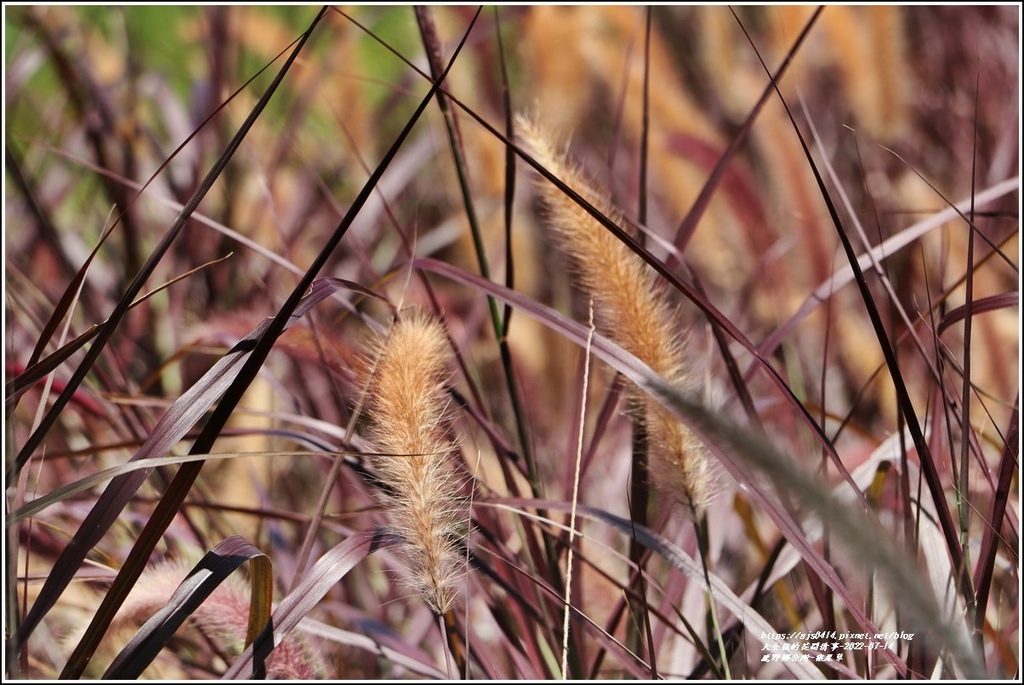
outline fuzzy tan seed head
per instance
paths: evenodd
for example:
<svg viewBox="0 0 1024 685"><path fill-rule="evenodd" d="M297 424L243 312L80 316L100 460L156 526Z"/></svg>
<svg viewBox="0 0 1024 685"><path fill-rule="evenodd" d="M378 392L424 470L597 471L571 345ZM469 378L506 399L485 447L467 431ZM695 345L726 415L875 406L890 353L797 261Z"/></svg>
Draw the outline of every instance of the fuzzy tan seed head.
<svg viewBox="0 0 1024 685"><path fill-rule="evenodd" d="M392 526L405 542L403 551L411 572L413 585L436 613L445 613L454 604L464 562L457 543L465 533L465 513L447 429L450 423L449 400L445 385L451 358L450 348L440 322L420 314L413 314L395 322L386 334L375 341L376 360L367 402L372 423L371 436L380 453L372 459L374 466L394 491L385 501Z"/></svg>
<svg viewBox="0 0 1024 685"><path fill-rule="evenodd" d="M586 211L545 179L540 179L537 186L550 224L562 248L570 256L579 285L593 299L596 323L601 332L638 358L671 383L684 386L688 376L681 347L674 332L675 316L654 271ZM656 401L644 394L634 393L634 402L645 422L650 444L651 482L662 492L692 509L701 506L707 498L710 480L703 447L683 424ZM532 120L518 115L516 122L517 137L537 161L615 223L622 225L621 215L612 207L573 163L551 143L550 137Z"/></svg>

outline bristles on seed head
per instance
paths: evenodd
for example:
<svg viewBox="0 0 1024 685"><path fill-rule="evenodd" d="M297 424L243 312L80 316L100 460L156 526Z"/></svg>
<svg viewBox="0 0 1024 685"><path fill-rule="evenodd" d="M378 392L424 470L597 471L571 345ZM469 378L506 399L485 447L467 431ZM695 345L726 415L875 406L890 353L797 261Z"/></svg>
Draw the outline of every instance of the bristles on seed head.
<svg viewBox="0 0 1024 685"><path fill-rule="evenodd" d="M445 333L439 322L422 314L411 314L396 321L385 335L375 341L376 360L368 394L369 413L372 421L371 436L380 453L373 460L373 465L394 491L386 500L392 527L404 540L403 551L412 575L412 583L435 612L444 614L454 604L457 594L456 587L463 571L463 557L459 554L458 541L464 535L465 519L451 444L447 434L450 423L449 400L445 385L452 354Z"/></svg>
<svg viewBox="0 0 1024 685"><path fill-rule="evenodd" d="M593 300L595 317L599 330L671 383L685 384L688 376L681 347L673 331L674 312L654 271L589 213L546 179L540 178L537 187L548 219L561 247L569 255L579 284ZM634 403L645 422L650 444L651 481L659 490L693 510L705 503L710 483L703 445L673 415L653 399L635 394ZM551 139L533 119L518 114L515 122L517 139L534 159L617 225L623 225L622 217L568 157L557 150Z"/></svg>

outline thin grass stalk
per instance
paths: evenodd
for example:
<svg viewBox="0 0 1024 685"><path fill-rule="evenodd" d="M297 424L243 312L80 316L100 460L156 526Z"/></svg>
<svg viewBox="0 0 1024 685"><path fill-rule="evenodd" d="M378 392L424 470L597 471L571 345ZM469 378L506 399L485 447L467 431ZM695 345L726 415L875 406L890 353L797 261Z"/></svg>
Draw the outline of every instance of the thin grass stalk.
<svg viewBox="0 0 1024 685"><path fill-rule="evenodd" d="M331 455L331 466L326 477L324 486L311 519L298 554L296 568L288 591L293 592L301 580L307 568L312 548L319 528L319 524L322 520L342 467L345 462L339 455ZM351 422L346 432L351 436L351 430L354 426ZM358 415L354 413L353 418Z"/></svg>
<svg viewBox="0 0 1024 685"><path fill-rule="evenodd" d="M897 420L896 425L899 437L901 478L899 485L903 508L903 537L902 546L908 555L918 555L917 519L914 518L915 510L920 508L919 502L916 506L911 495L910 475L908 447L905 435L905 428L906 424L902 407L897 404ZM923 654L911 643L908 647L907 660L908 668L918 666L918 670L923 669ZM918 483L918 492L920 492L920 483Z"/></svg>
<svg viewBox="0 0 1024 685"><path fill-rule="evenodd" d="M593 321L593 302L591 301L589 309L590 330L584 352L584 362L578 436L572 484L571 505L568 542L567 543L566 575L564 600L565 606L562 626L563 634L561 668L561 675L563 680L567 679L570 645L569 635L572 592L574 545L576 529L576 507L578 502L580 475L583 448L587 393L590 368L590 347L595 329Z"/></svg>
<svg viewBox="0 0 1024 685"><path fill-rule="evenodd" d="M692 624L682 611L674 607L677 618L683 625L695 648L701 656L701 660L686 677L687 680L696 680L710 672L715 680L726 680L719 663L723 658L716 659L707 645L702 642L700 632Z"/></svg>
<svg viewBox="0 0 1024 685"><path fill-rule="evenodd" d="M505 278L505 287L511 290L515 288L515 263L512 244L512 228L516 178L516 156L512 146L505 146L504 236L506 261ZM514 138L514 120L508 71L501 31L500 12L496 6L494 12L496 41L501 69L502 95L505 117L505 134L510 140ZM502 331L507 337L513 310L510 305L505 304L502 322Z"/></svg>
<svg viewBox="0 0 1024 685"><path fill-rule="evenodd" d="M443 115L454 163L481 276L487 280L491 279L488 260L468 180L467 166L457 123L445 93L438 91L437 100ZM541 496L541 487L536 465L532 452L531 443L525 427L525 417L515 380L512 357L507 342L507 333L503 324L503 317L499 314L497 301L488 295L488 302L494 334L500 348L502 363L517 429L520 445L534 496ZM432 79L436 81L440 68L440 46L434 23L427 7L417 6L414 10L427 53ZM510 229L510 211L507 209L506 224Z"/></svg>
<svg viewBox="0 0 1024 685"><path fill-rule="evenodd" d="M764 426L755 408L750 390L740 370L735 356L729 348L723 328L711 319L709 324L713 338L720 353L728 375L750 425L758 431L764 432ZM691 271L690 274L693 281L695 290L706 297L706 293L701 282L696 273ZM824 426L820 429L824 432Z"/></svg>
<svg viewBox="0 0 1024 685"><path fill-rule="evenodd" d="M708 639L709 643L713 637L717 645L721 662L720 668L724 679L732 680L729 662L729 656L723 640L721 627L718 615L717 604L714 596L709 564L710 546L707 515L706 511L698 520L695 510L692 514L701 564L707 589L708 608L710 620Z"/></svg>
<svg viewBox="0 0 1024 685"><path fill-rule="evenodd" d="M872 297L852 244L828 192L823 179L792 113L775 80L755 49L755 53L768 75L781 103L785 109L800 143L801 147L829 213L831 221L836 230L851 268L895 387L898 401L904 408L908 428L918 454L929 490L935 504L958 585L965 601L972 601L973 591L956 530L949 507L945 503L945 497L936 465L923 433L892 347L888 342L878 309ZM742 23L737 16L737 21L753 47L753 42Z"/></svg>
<svg viewBox="0 0 1024 685"><path fill-rule="evenodd" d="M648 515L650 506L649 445L643 405L631 400L631 468L629 490L629 505L631 521L640 526L648 527ZM645 636L648 658L651 668L651 678L658 678L654 640L650 619L645 578L645 550L635 535L630 538L629 553L630 561L637 566L630 587L636 595L626 595L632 620L627 620L627 645L631 651L641 654L641 638Z"/></svg>
<svg viewBox="0 0 1024 685"><path fill-rule="evenodd" d="M827 396L827 366L826 361L829 357L832 328L832 310L833 298L829 297L825 304L824 325L824 333L822 345L822 359L821 380L819 390L821 401L820 423L822 431L825 431L827 414L826 400ZM822 629L832 633L836 628L836 617L834 595L832 589L808 569L808 579L813 592L820 588L820 593L815 592L817 602L822 618ZM832 557L830 532L827 522L823 522L822 536L823 554L827 560ZM826 453L822 451L819 472L822 478L826 478L828 461Z"/></svg>
<svg viewBox="0 0 1024 685"><path fill-rule="evenodd" d="M1002 530L1011 487L1019 460L1020 437L1019 432L1019 396L1018 394L1010 420L1003 452L1000 461L997 483L982 540L975 583L978 593L975 620L975 630L980 632L985 624L985 616L995 568L995 558L1000 540L1009 546L1002 536Z"/></svg>
<svg viewBox="0 0 1024 685"><path fill-rule="evenodd" d="M28 566L32 557L30 538L23 553L25 557L25 579L23 583L21 600L24 604L19 604L18 587L19 527L5 524L4 573L5 592L4 611L4 618L9 626L19 628L23 617L28 613ZM8 671L5 676L18 678L28 671L28 651L20 648L21 641L9 638L4 640L4 656ZM28 475L28 471L23 471L19 476L14 499L15 507L23 502ZM13 442L14 431L5 431L5 443ZM9 518L8 506L10 499L4 498L5 523ZM5 418L9 420L13 414L13 409L8 409ZM27 532L31 534L31 526Z"/></svg>
<svg viewBox="0 0 1024 685"><path fill-rule="evenodd" d="M610 634L614 633L616 627L629 606L629 598L627 593L617 604L609 619L605 630ZM607 650L603 648L598 651L593 661L588 676L589 680L598 678L600 670L607 655ZM631 578L628 587L632 587L637 583ZM635 532L631 535L631 539L636 537ZM649 549L644 552L649 554Z"/></svg>
<svg viewBox="0 0 1024 685"><path fill-rule="evenodd" d="M965 582L971 586L971 592L965 596L968 623L972 628L979 658L984 660L983 637L980 631L975 631L976 593L971 575L970 538L969 530L972 505L970 501L970 475L971 395L971 360L974 294L975 205L974 200L976 190L975 183L977 159L978 114L980 89L980 73L976 78L971 176L971 185L966 266L964 330L962 373L960 469L960 480L956 492L960 529L960 540L963 557Z"/></svg>
<svg viewBox="0 0 1024 685"><path fill-rule="evenodd" d="M617 160L621 145L621 138L629 87L629 73L633 57L634 42L630 39L623 62L621 78L621 86L617 91L615 101L615 113L612 123L612 131L608 141L607 173L609 178L614 177ZM638 240L643 240L646 236L640 235Z"/></svg>
<svg viewBox="0 0 1024 685"><path fill-rule="evenodd" d="M40 425L29 437L19 452L12 467L7 474L7 485L10 486L12 473L16 474L39 446L69 400L90 370L130 307L133 300L213 185L227 167L230 160L282 80L298 50L298 45L277 76L216 162L137 274L125 290L110 316L97 332L96 339L54 403ZM147 187L172 159L168 157L147 183ZM51 319L54 330L63 311L59 309ZM201 129L197 129L175 152L179 152ZM250 83L251 79L231 96L233 97ZM41 341L37 348L41 351L45 343ZM299 40L304 42L307 33ZM215 112L208 117L207 121L214 116ZM127 206L134 204L134 198Z"/></svg>
<svg viewBox="0 0 1024 685"><path fill-rule="evenodd" d="M226 151L220 157L130 286L126 291L108 320L97 332L97 338L40 425L32 434L19 453L12 471L16 474L45 437L46 432L56 419L96 360L147 278L155 268L158 261L176 237L240 144L275 91L311 32L314 22L302 38L271 85L242 125ZM18 628L15 639L19 649L57 599L53 597L51 602L37 602ZM100 621L113 619L112 613ZM99 634L89 638L98 641ZM91 648L87 648L81 653L91 652Z"/></svg>
<svg viewBox="0 0 1024 685"><path fill-rule="evenodd" d="M909 495L904 499L906 515L903 520L906 552L915 557L921 552L919 530L910 531L921 524L921 510L911 513L913 509ZM908 474L909 467L905 432L906 420L902 404L896 403L896 429L899 436L900 458L904 474ZM914 646L911 642L908 649L906 662L908 670L921 672L925 671L925 650L920 648L913 652ZM867 589L864 600L865 609L870 612L876 611L878 594L876 577L869 575L867 581ZM901 338L896 331L898 327L899 313L890 309L889 330L893 331L889 342L898 358ZM878 662L874 654L865 654L865 671L869 674L877 673ZM871 200L871 207L877 227L881 225L878 215L878 209ZM902 611L897 607L896 614L898 622L902 623ZM912 331L908 326L903 333L912 336ZM826 546L825 551L830 559L831 548ZM835 612L833 605L829 604L826 608L831 612ZM870 492L868 499L872 502L878 498L872 498ZM878 241L882 244L881 228ZM822 533L828 532L828 527L823 527ZM830 542L829 538L821 538L826 543ZM887 272L884 277L890 277ZM945 402L945 392L942 400Z"/></svg>
<svg viewBox="0 0 1024 685"><path fill-rule="evenodd" d="M638 206L637 220L642 227L647 225L648 159L650 111L650 53L652 18L652 9L649 5L646 10L643 75L642 112L640 151L639 159ZM642 232L640 236L641 242L644 235Z"/></svg>
<svg viewBox="0 0 1024 685"><path fill-rule="evenodd" d="M461 677L468 678L468 661L465 648L459 637L459 632L454 609L449 609L442 616L438 616L439 627L443 634L445 642L448 647L448 656L452 660L448 664L448 676L451 681L457 676L465 674Z"/></svg>

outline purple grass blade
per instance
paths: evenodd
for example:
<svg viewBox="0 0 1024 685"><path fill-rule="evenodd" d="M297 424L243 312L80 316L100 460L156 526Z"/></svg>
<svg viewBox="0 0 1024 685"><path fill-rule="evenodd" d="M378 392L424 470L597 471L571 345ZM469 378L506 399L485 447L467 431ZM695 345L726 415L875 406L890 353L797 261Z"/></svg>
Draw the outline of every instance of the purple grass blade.
<svg viewBox="0 0 1024 685"><path fill-rule="evenodd" d="M978 558L978 565L974 580L977 591L977 603L975 619L975 629L980 632L984 626L986 611L996 564L996 553L1000 540L1009 545L1002 537L1001 533L1006 512L1011 486L1015 476L1018 472L1020 443L1019 424L1019 395L1011 417L1003 452L1000 462L998 482L989 513L987 517Z"/></svg>
<svg viewBox="0 0 1024 685"><path fill-rule="evenodd" d="M1009 292L980 298L971 303L971 315L1008 308L1019 307L1019 292ZM936 334L940 335L951 326L965 319L967 315L967 305L963 304L947 312L940 322Z"/></svg>
<svg viewBox="0 0 1024 685"><path fill-rule="evenodd" d="M946 624L933 596L920 582L916 567L885 543L886 538L875 522L868 520L858 511L839 504L830 490L823 488L796 463L782 454L768 441L682 394L635 357L599 334L592 334L591 352L610 365L687 423L719 457L721 462L771 516L780 530L810 565L847 605L847 610L866 632L879 632L854 600L834 569L807 541L798 524L780 503L766 493L763 481L749 470L752 465L771 478L776 488L810 507L821 517L828 520L836 536L842 538L892 585L895 595L901 598L912 621L922 631L927 630L956 655L958 663L968 672L980 674L981 670L971 650L954 628ZM471 287L475 287L511 304L578 345L587 346L588 328L549 308L518 293L508 291L453 266L427 259L414 262L414 267L436 272ZM851 494L863 501L863 493L857 487ZM893 662L899 668L903 663L897 656Z"/></svg>
<svg viewBox="0 0 1024 685"><path fill-rule="evenodd" d="M974 602L969 572L964 563L964 555L958 539L956 526L946 501L936 463L926 440L897 359L880 314L849 236L812 154L796 120L775 79L769 72L756 48L755 53L762 65L786 112L816 183L851 268L867 313L896 391L896 396L918 455L931 496L936 505L937 513L960 590L968 606ZM753 47L753 42L743 23L738 23ZM978 668L972 657L967 663Z"/></svg>
<svg viewBox="0 0 1024 685"><path fill-rule="evenodd" d="M223 540L207 553L177 588L166 604L144 624L114 660L103 675L104 679L137 679L183 623L210 595L217 587L245 562L252 561L254 570L249 619L249 634L246 639L247 644L251 643L270 619L273 590L271 561L264 553L238 535Z"/></svg>
<svg viewBox="0 0 1024 685"><path fill-rule="evenodd" d="M348 572L373 552L398 543L400 539L375 528L359 532L333 548L317 561L293 592L285 598L274 612L267 626L224 675L224 678L239 679L253 678L253 662L264 660L273 650Z"/></svg>
<svg viewBox="0 0 1024 685"><path fill-rule="evenodd" d="M99 331L96 339L75 371L64 390L56 399L50 409L19 451L7 478L8 485L41 444L48 432L111 338L136 296L156 267L221 174L273 95L323 13L321 13L300 40L295 49L220 156L194 193L187 204L128 286L109 318Z"/></svg>
<svg viewBox="0 0 1024 685"><path fill-rule="evenodd" d="M684 251L725 173L729 163L749 133L757 116L768 101L773 91L773 84L781 79L821 13L823 7L819 7L809 19L773 77L772 82L767 85L761 96L726 150L721 156L690 211L677 229L674 244L680 252Z"/></svg>
<svg viewBox="0 0 1024 685"><path fill-rule="evenodd" d="M130 500L152 472L152 467L114 478L88 514L69 544L62 552L24 621L18 628L16 641L22 644L57 601L88 554L102 538ZM198 423L231 383L241 365L250 354L253 346L269 326L269 320L263 322L241 340L198 381L168 408L144 443L129 461L166 456L190 429ZM310 309L335 291L335 284L322 279L316 283L293 315L289 326L306 314Z"/></svg>

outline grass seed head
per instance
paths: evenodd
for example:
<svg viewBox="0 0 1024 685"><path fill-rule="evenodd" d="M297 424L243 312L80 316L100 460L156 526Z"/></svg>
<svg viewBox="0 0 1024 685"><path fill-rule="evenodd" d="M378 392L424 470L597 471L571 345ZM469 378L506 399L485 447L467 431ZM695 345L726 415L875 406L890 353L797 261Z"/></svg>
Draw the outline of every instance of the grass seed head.
<svg viewBox="0 0 1024 685"><path fill-rule="evenodd" d="M570 257L577 280L594 303L595 318L599 330L673 384L685 385L688 380L681 343L675 332L675 314L656 275L642 260L584 209L547 180L541 179L537 186L548 220L562 248ZM635 393L633 403L638 418L644 421L649 438L652 482L660 491L691 509L701 506L707 499L710 482L703 446L679 420L652 398ZM547 134L531 119L519 115L516 120L517 137L538 162L616 224L623 223L620 215L565 153L559 152Z"/></svg>
<svg viewBox="0 0 1024 685"><path fill-rule="evenodd" d="M380 453L373 460L374 466L394 491L385 501L393 528L404 540L404 554L411 572L413 585L435 612L444 614L455 602L458 582L463 572L463 559L457 543L464 534L466 518L448 432L450 422L449 399L445 385L452 353L440 322L421 314L411 314L397 320L386 334L375 341L376 361L368 398L372 438Z"/></svg>

